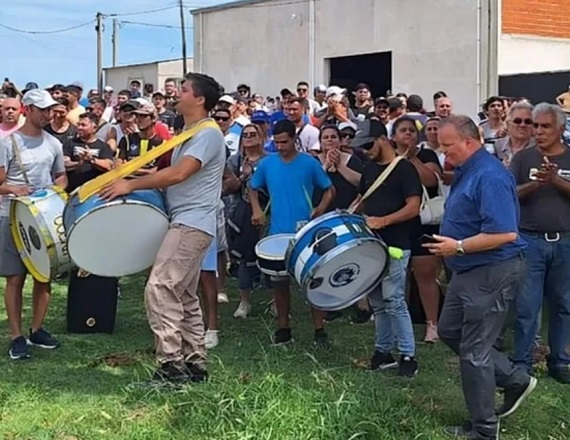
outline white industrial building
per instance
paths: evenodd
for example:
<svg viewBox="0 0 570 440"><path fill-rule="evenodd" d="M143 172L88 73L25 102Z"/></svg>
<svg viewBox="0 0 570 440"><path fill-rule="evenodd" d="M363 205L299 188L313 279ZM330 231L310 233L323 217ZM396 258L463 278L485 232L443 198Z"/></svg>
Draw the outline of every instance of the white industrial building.
<svg viewBox="0 0 570 440"><path fill-rule="evenodd" d="M570 40L508 35L501 32L501 3L514 0L245 0L191 11L194 17L194 70L214 75L227 89L235 89L240 82L251 85L254 91L267 95L276 95L283 86L294 90L297 81L306 79L311 85L322 84L352 87L359 82L368 82L376 96L390 91L421 94L427 102L436 90L445 90L453 99L456 111L474 114L485 97L499 93L499 76L532 72L570 70Z"/></svg>
<svg viewBox="0 0 570 440"><path fill-rule="evenodd" d="M164 81L168 78L176 78L178 79L183 77L183 59L175 59L173 60L157 61L153 62L104 68L104 84L112 87L116 91L124 89L128 89L131 81L136 80L140 81L143 86L146 84L152 84L154 90L164 89ZM191 58L187 60L187 67L188 71L194 70L193 61Z"/></svg>

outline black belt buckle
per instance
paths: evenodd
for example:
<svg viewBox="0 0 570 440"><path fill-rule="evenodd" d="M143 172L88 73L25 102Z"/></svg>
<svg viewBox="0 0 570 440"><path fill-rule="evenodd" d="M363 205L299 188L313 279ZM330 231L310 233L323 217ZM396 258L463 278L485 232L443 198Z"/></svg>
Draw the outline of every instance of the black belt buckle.
<svg viewBox="0 0 570 440"><path fill-rule="evenodd" d="M546 242L557 242L559 241L561 237L559 232L554 233L552 232L546 232L548 233L544 233L544 238Z"/></svg>

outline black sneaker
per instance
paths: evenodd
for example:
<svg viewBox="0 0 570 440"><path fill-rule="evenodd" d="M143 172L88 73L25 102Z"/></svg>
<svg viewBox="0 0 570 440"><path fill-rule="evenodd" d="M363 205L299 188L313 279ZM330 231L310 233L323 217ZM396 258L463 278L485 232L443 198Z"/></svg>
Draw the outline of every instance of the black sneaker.
<svg viewBox="0 0 570 440"><path fill-rule="evenodd" d="M351 323L356 324L364 324L370 321L370 317L371 318L373 314L372 310L369 310L356 307L356 310L354 314L351 318Z"/></svg>
<svg viewBox="0 0 570 440"><path fill-rule="evenodd" d="M190 362L185 362L185 366L187 378L190 382L195 383L202 383L208 381L209 376L207 370L195 364Z"/></svg>
<svg viewBox="0 0 570 440"><path fill-rule="evenodd" d="M504 404L498 409L496 413L499 418L507 417L514 413L519 407L526 397L528 397L536 387L537 383L537 379L531 376L528 383L522 386L504 391Z"/></svg>
<svg viewBox="0 0 570 440"><path fill-rule="evenodd" d="M551 377L560 383L565 384L570 384L570 371L567 367L566 369L562 369L550 370L548 374Z"/></svg>
<svg viewBox="0 0 570 440"><path fill-rule="evenodd" d="M186 381L188 378L185 368L178 363L172 362L165 362L160 365L158 369L154 373L152 379L153 382L167 383L172 384L180 384Z"/></svg>
<svg viewBox="0 0 570 440"><path fill-rule="evenodd" d="M323 319L327 322L331 322L342 317L343 315L344 314L340 311L328 311Z"/></svg>
<svg viewBox="0 0 570 440"><path fill-rule="evenodd" d="M471 422L467 422L460 426L449 426L444 428L444 432L448 435L452 437L467 440L498 440L498 434L487 436L478 432L473 429ZM499 424L497 424L497 434L499 431Z"/></svg>
<svg viewBox="0 0 570 440"><path fill-rule="evenodd" d="M382 353L378 351L375 351L373 356L370 362L370 369L373 370L379 370L377 369L383 370L397 367L398 363L390 353Z"/></svg>
<svg viewBox="0 0 570 440"><path fill-rule="evenodd" d="M418 371L418 365L414 357L406 356L402 355L400 359L398 375L403 377L412 378L416 376Z"/></svg>
<svg viewBox="0 0 570 440"><path fill-rule="evenodd" d="M54 349L60 347L60 342L54 338L45 330L42 328L32 333L32 330L30 330L30 335L28 339L28 344L34 346L35 346L47 349Z"/></svg>
<svg viewBox="0 0 570 440"><path fill-rule="evenodd" d="M279 328L274 334L272 345L274 346L278 346L288 344L292 342L293 342L292 334L290 328Z"/></svg>
<svg viewBox="0 0 570 440"><path fill-rule="evenodd" d="M29 359L30 357L28 350L27 343L26 339L22 336L20 336L12 340L11 340L9 348L9 355L12 360L20 360Z"/></svg>
<svg viewBox="0 0 570 440"><path fill-rule="evenodd" d="M314 344L316 348L325 350L329 350L331 347L331 343L325 330L323 329L316 329L314 335Z"/></svg>

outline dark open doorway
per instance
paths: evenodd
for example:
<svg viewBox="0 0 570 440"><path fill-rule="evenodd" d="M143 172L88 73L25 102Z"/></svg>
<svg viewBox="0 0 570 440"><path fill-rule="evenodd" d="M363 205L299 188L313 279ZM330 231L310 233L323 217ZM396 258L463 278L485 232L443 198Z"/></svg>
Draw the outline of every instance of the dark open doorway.
<svg viewBox="0 0 570 440"><path fill-rule="evenodd" d="M383 52L360 55L348 56L329 59L330 75L330 80L329 84L346 88L352 92L358 83L366 83L371 89L372 97L385 96L392 86L392 52Z"/></svg>
<svg viewBox="0 0 570 440"><path fill-rule="evenodd" d="M556 72L542 72L526 74L510 75L504 75L499 78L499 92L502 96L515 97L526 97L534 104L541 102L547 102L554 103L556 97L567 90L570 83L570 71L560 71Z"/></svg>

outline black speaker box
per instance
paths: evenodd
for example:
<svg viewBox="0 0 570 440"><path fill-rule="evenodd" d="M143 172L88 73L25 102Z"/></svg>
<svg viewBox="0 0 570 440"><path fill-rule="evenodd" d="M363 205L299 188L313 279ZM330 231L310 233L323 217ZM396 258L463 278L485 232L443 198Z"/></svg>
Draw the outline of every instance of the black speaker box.
<svg viewBox="0 0 570 440"><path fill-rule="evenodd" d="M86 275L83 271L75 269L70 272L68 289L67 306L67 332L83 334L88 333L113 333L115 325L119 289L118 278L101 277L90 274Z"/></svg>

